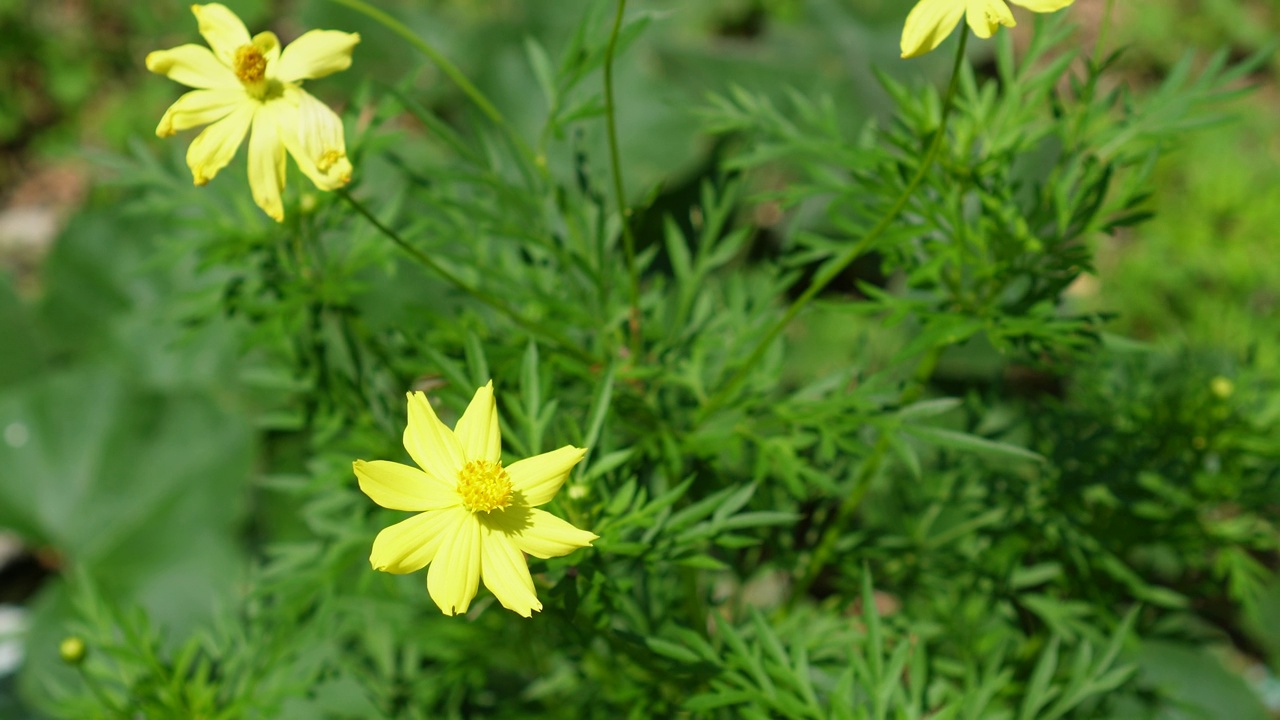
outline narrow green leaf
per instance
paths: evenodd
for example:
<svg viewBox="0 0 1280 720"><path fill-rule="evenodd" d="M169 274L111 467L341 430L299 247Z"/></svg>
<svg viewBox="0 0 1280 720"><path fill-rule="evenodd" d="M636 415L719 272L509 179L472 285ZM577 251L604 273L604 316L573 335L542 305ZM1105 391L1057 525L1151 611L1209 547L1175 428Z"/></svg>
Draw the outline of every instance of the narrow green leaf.
<svg viewBox="0 0 1280 720"><path fill-rule="evenodd" d="M936 445L961 450L999 455L1024 460L1046 462L1045 458L1039 454L1021 447L995 441L965 433L933 427L917 426L905 426L903 432Z"/></svg>

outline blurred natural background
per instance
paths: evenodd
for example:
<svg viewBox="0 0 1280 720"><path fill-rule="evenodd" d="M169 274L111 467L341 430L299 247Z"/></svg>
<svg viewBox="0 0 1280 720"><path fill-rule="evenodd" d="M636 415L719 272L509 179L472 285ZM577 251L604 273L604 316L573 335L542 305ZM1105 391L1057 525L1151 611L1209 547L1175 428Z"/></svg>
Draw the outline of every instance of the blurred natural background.
<svg viewBox="0 0 1280 720"><path fill-rule="evenodd" d="M190 306L224 287L182 249L200 219L159 226L132 199L140 183L199 202L224 202L228 224L267 224L247 201L243 155L208 188L193 189L182 159L187 139L157 140L153 128L181 88L143 68L146 52L198 40L187 3L156 0L0 0L0 719L33 717L17 700L19 669L54 665L70 612L63 578L72 566L91 572L112 597L147 608L156 624L177 635L231 602L244 580L253 540L269 528L273 537L288 537L292 510L256 483L258 470L299 452L271 394L288 384L242 353L244 326L233 318L193 323ZM1280 59L1272 59L1249 78L1258 89L1230 102L1213 128L1188 133L1157 167L1152 221L1096 240L1096 271L1078 278L1067 293L1079 311L1111 314L1106 329L1136 353L1129 366L1112 366L1085 384L1136 425L1165 422L1165 410L1188 428L1202 417L1196 406L1160 404L1199 393L1205 408L1246 388L1270 387L1271 395L1247 398L1251 422L1275 428L1280 416L1280 111ZM905 63L896 46L909 2L876 0L656 0L632 4L655 17L618 65L621 153L635 202L650 194L656 207L675 213L691 202L722 148L696 112L709 94L737 86L774 96L829 94L852 128L889 110L871 67L897 78L946 78L947 52ZM592 3L575 0L384 0L379 3L439 46L532 139L546 107L529 69L528 39L559 49ZM1280 33L1280 3L1275 0L1118 1L1106 33L1109 48L1126 48L1110 81L1129 87L1134 102L1152 102L1156 87L1188 53L1194 70L1222 47L1236 60L1264 48ZM1266 664L1280 656L1280 596L1271 590L1247 618L1211 597L1197 611L1221 621L1201 649L1148 653L1139 669L1148 682L1185 694L1184 717L1231 720L1280 715L1280 682ZM449 121L469 113L459 92L418 56L369 20L337 4L319 1L225 0L253 28L272 28L286 41L310 27L362 32L352 70L307 86L316 96L340 108L394 85ZM1028 392L993 353L975 347L945 357L938 374L961 388L997 377ZM821 368L846 361L840 315L823 325L817 314L802 361ZM1242 563L1241 576L1263 588L1273 584L1275 548L1254 557L1206 557L1204 582L1223 584L1238 575L1210 572L1211 563ZM1080 0L1067 12L1079 26L1079 41L1093 46L1105 8L1103 0ZM1156 542L1145 550L1173 575L1196 546ZM782 222L779 211L766 204L751 208L760 227ZM974 44L971 57L982 68L992 46ZM1033 21L1022 13L1014 38L1023 43ZM407 134L423 130L407 113L397 124ZM1120 438L1117 458L1133 450ZM349 138L360 128L347 114ZM372 177L378 164L356 169Z"/></svg>

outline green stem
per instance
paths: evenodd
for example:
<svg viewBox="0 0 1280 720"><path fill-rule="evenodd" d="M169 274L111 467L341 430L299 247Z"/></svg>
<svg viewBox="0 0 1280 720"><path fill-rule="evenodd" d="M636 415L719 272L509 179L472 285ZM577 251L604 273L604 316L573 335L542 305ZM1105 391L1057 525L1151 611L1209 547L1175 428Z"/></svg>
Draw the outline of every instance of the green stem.
<svg viewBox="0 0 1280 720"><path fill-rule="evenodd" d="M384 224L365 206L344 189L334 191L372 225L418 263L436 274L453 286L489 306L533 334L545 337L584 363L593 364L598 360L556 331L522 315L500 298L481 289L471 286L451 271L434 260L431 256L408 242L394 230Z"/></svg>
<svg viewBox="0 0 1280 720"><path fill-rule="evenodd" d="M878 471L891 444L892 431L885 429L881 434L858 474L852 488L839 507L832 521L827 524L803 575L799 578L789 597L788 607L792 607L806 594L833 554L841 534L858 509ZM920 169L889 212L867 236L880 234L903 208L910 194L916 189L939 152L957 87L968 35L967 31L962 33L949 85L943 101L942 116L937 134L933 138ZM918 364L911 381L900 394L899 405L904 405L917 400L924 391L926 382L933 372L946 345L940 344L931 348ZM816 294L808 292L800 297L792 308ZM789 312L784 321L794 316L795 312ZM858 248L868 244L865 237ZM850 263L855 256L848 257Z"/></svg>
<svg viewBox="0 0 1280 720"><path fill-rule="evenodd" d="M639 281L635 258L635 242L631 226L629 210L623 181L617 131L613 76L613 68L619 34L626 8L626 0L619 0L605 56L603 69L607 132L610 152L612 180L620 219L625 258L629 280L629 332L631 356L634 362L638 360L641 349L639 302Z"/></svg>
<svg viewBox="0 0 1280 720"><path fill-rule="evenodd" d="M968 34L967 30L961 34L949 84L944 97L940 124L926 151L925 155L915 174L889 209L863 238L835 260L823 266L807 289L790 305L785 313L760 339L747 359L721 388L704 405L699 415L699 423L721 406L742 385L751 369L756 365L771 344L797 314L803 309L846 268L859 257L885 232L901 213L935 161L945 136L953 98L957 89L961 66L965 56Z"/></svg>
<svg viewBox="0 0 1280 720"><path fill-rule="evenodd" d="M331 0L363 14L379 23L411 44L440 69L480 110L487 118L504 131L510 141L532 166L545 171L534 152L487 97L447 58L403 23L381 10L361 0Z"/></svg>
<svg viewBox="0 0 1280 720"><path fill-rule="evenodd" d="M1093 59L1093 64L1096 68L1100 61L1105 50L1108 32L1110 27L1114 0L1107 0L1095 45Z"/></svg>

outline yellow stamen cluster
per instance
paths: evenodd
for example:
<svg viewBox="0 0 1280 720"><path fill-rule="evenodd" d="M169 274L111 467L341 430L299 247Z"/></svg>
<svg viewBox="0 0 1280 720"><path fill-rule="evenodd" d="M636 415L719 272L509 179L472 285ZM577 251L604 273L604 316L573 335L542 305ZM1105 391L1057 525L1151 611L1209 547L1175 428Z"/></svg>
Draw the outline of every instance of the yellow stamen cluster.
<svg viewBox="0 0 1280 720"><path fill-rule="evenodd" d="M265 77L267 62L265 57L260 48L251 43L241 46L236 50L234 58L234 71L237 77L247 86L260 84Z"/></svg>
<svg viewBox="0 0 1280 720"><path fill-rule="evenodd" d="M326 173L340 160L344 157L345 154L333 149L329 149L324 152L318 160L316 164L317 169L322 173Z"/></svg>
<svg viewBox="0 0 1280 720"><path fill-rule="evenodd" d="M474 512L488 512L510 506L512 498L512 485L509 475L499 462L479 460L466 463L458 474L457 491L462 499L463 506Z"/></svg>

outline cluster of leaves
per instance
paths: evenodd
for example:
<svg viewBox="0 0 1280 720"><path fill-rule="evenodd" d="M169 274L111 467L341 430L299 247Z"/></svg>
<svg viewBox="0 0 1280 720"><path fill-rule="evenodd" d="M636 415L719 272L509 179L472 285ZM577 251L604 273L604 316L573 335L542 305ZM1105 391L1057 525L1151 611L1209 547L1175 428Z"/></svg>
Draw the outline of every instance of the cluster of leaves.
<svg viewBox="0 0 1280 720"><path fill-rule="evenodd" d="M1099 342L1101 317L1069 312L1063 293L1091 265L1090 240L1142 220L1154 159L1246 70L1174 74L1149 103L1099 91L1110 60L1074 69L1065 26L1045 22L1019 60L1004 36L991 78L962 64L948 125L938 91L881 78L895 108L885 121L852 129L830 101L736 91L710 100L701 122L725 138L720 155L682 202L656 188L638 214L615 212L599 80L608 45L600 11L586 13L557 51L526 41L526 65L547 109L530 145L513 125L479 117L448 118L415 98L413 77L353 95L351 154L361 171L348 195L297 193L282 235L235 185L187 190L186 169L143 148L117 164L131 214L166 230L160 265L183 268L187 288L171 295L190 337L228 337L238 416L261 432L261 464L249 496L249 572L210 627L167 640L142 613L115 608L121 590L100 585L113 566L41 524L17 528L65 551L86 574L72 577L89 654L77 673L31 670L25 681L41 708L59 717L606 717L973 718L1150 717L1186 699L1162 684L1132 636L1187 641L1240 632L1234 610L1265 608L1263 586L1276 556L1277 406L1245 400L1276 393L1261 377ZM601 536L594 549L532 565L546 610L528 622L480 597L468 619L441 617L419 578L372 574L365 560L374 533L399 517L366 501L351 478L352 459L399 458L405 389L427 390L447 423L490 377L496 380L506 450L522 457L570 442L591 449L553 508ZM789 296L833 279L853 297L827 292L782 341L752 352L784 316ZM636 16L620 32L622 49L640 41L652 18ZM623 222L639 235L633 276L623 249ZM767 233L751 219L781 206L790 214ZM921 158L940 131L942 152L931 167ZM1054 389L1026 393L1020 373Z"/></svg>

